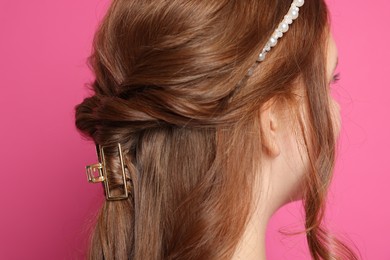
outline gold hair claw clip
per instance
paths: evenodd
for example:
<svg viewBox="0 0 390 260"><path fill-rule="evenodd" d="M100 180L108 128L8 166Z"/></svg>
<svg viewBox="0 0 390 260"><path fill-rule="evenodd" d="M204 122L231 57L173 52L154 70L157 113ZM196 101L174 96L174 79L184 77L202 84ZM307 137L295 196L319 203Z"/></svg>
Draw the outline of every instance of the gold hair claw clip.
<svg viewBox="0 0 390 260"><path fill-rule="evenodd" d="M86 167L86 173L88 180L88 182L93 183L97 183L104 182L105 195L107 200L120 200L128 198L128 192L126 184L125 166L124 163L122 151L120 143L118 143L119 156L121 165L122 175L123 187L124 193L116 196L112 196L110 190L109 185L106 168L105 167L106 165L104 153L104 146L100 146L99 144L96 144L96 152L99 162L94 164L88 165ZM99 175L95 175L96 171Z"/></svg>

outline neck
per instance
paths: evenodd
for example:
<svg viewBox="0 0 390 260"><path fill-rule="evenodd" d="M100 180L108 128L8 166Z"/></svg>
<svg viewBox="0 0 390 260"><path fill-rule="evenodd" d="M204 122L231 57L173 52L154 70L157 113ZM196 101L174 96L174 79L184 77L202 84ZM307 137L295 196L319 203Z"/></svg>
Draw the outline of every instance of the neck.
<svg viewBox="0 0 390 260"><path fill-rule="evenodd" d="M258 214L254 214L249 222L244 234L236 251L232 260L266 260L266 248L265 244L266 230L267 224L269 219L264 217L264 215L259 216Z"/></svg>
<svg viewBox="0 0 390 260"><path fill-rule="evenodd" d="M258 200L254 202L255 210L249 221L243 236L240 241L232 260L266 260L266 234L268 222L272 216L280 207L286 203L286 196L280 192L284 188L274 184L279 183L274 180L274 175L269 175L272 172L271 165L264 166L260 175L264 177L258 182L262 183L254 187L255 196Z"/></svg>

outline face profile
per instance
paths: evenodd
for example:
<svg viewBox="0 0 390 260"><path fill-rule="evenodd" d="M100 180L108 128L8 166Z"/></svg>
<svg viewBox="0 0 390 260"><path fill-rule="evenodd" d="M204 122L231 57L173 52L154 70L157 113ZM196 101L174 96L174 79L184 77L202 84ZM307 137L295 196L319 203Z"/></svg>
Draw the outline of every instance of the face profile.
<svg viewBox="0 0 390 260"><path fill-rule="evenodd" d="M330 35L328 45L327 73L328 84L333 84L335 80L335 71L337 67L338 63L338 52L335 40L332 33L330 33ZM340 131L341 125L340 107L336 100L335 101L333 97L330 97L330 104L334 126L336 136L338 136Z"/></svg>
<svg viewBox="0 0 390 260"><path fill-rule="evenodd" d="M287 203L292 201L301 200L304 196L303 192L304 188L302 182L305 177L310 171L308 154L302 134L299 127L299 118L304 126L302 130L306 133L310 131L305 121L308 120L307 109L307 101L303 90L305 86L299 85L297 90L299 98L297 102L298 110L298 117L294 116L293 110L291 106L282 105L266 106L267 108L262 111L262 122L263 146L263 158L266 158L261 161L261 173L263 177L258 187L258 191L257 195L259 199L257 203L257 210L250 224L252 228L244 237L242 243L251 243L249 237L254 237L256 232L264 231L266 227L262 223L267 223L267 219L278 209ZM331 32L329 32L328 44L326 47L326 82L331 85L335 69L337 65L337 47ZM339 107L336 101L329 94L329 108L335 131L335 138L337 138L340 127L340 122ZM239 255L245 259L255 259L255 253L243 250L236 254L237 260Z"/></svg>
<svg viewBox="0 0 390 260"><path fill-rule="evenodd" d="M283 158L282 160L278 159L276 162L282 161L286 163L282 166L278 166L278 164L273 164L273 168L276 172L272 174L272 178L276 178L275 183L281 182L276 190L282 191L286 192L282 205L290 201L302 199L302 188L299 184L303 176L306 175L309 168L308 163L307 152L304 147L304 141L299 129L297 119L291 114L291 110L288 106L278 110L279 116L274 115L275 119L267 123L272 127L268 128L271 132L269 136L274 136L277 140L266 141L275 143L270 146L274 147L274 154ZM327 54L326 63L327 79L328 84L332 84L332 82L337 64L337 47L331 32L329 32L328 44L326 52ZM338 103L329 94L329 108L331 113L335 131L335 139L338 136L340 128L340 115ZM303 87L300 86L299 93L303 98L298 101L299 105L300 113L303 124L308 120L307 111L305 107L306 100L302 91ZM279 130L272 132L272 128L278 125ZM306 126L305 131L309 131ZM282 173L279 177L278 172Z"/></svg>

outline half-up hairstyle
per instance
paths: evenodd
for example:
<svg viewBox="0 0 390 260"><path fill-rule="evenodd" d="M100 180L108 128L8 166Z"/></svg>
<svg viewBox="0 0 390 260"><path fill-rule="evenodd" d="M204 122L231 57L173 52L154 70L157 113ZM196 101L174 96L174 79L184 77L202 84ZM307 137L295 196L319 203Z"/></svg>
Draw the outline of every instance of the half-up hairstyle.
<svg viewBox="0 0 390 260"><path fill-rule="evenodd" d="M330 181L334 162L334 136L329 108L326 75L326 42L329 31L328 10L323 0L308 0L300 11L299 17L250 78L242 84L238 84L255 61L270 36L290 7L291 0L113 0L95 35L89 63L96 77L91 86L93 94L76 107L76 126L82 135L105 147L105 154L112 194L123 194L123 187L116 143L120 143L124 152L128 190L130 195L127 200L105 201L100 211L91 239L89 259L231 259L252 213L254 180L262 177L256 173L261 162L260 108L272 98L294 101L294 83L300 78L304 83L308 101L310 134L305 133L312 168L305 180L304 200L308 246L314 259L355 259L353 253L342 242L328 239L327 233L321 226L327 187Z"/></svg>

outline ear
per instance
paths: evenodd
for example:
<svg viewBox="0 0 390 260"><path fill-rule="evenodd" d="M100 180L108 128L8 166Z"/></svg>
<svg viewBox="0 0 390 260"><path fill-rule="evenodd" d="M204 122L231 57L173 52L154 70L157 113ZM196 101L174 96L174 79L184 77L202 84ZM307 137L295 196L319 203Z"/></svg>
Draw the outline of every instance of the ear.
<svg viewBox="0 0 390 260"><path fill-rule="evenodd" d="M278 136L277 134L279 130L280 124L279 124L276 112L278 112L274 108L275 105L274 102L267 102L263 107L260 112L260 120L261 132L262 148L265 153L271 157L277 157L280 153L280 147L278 141Z"/></svg>

